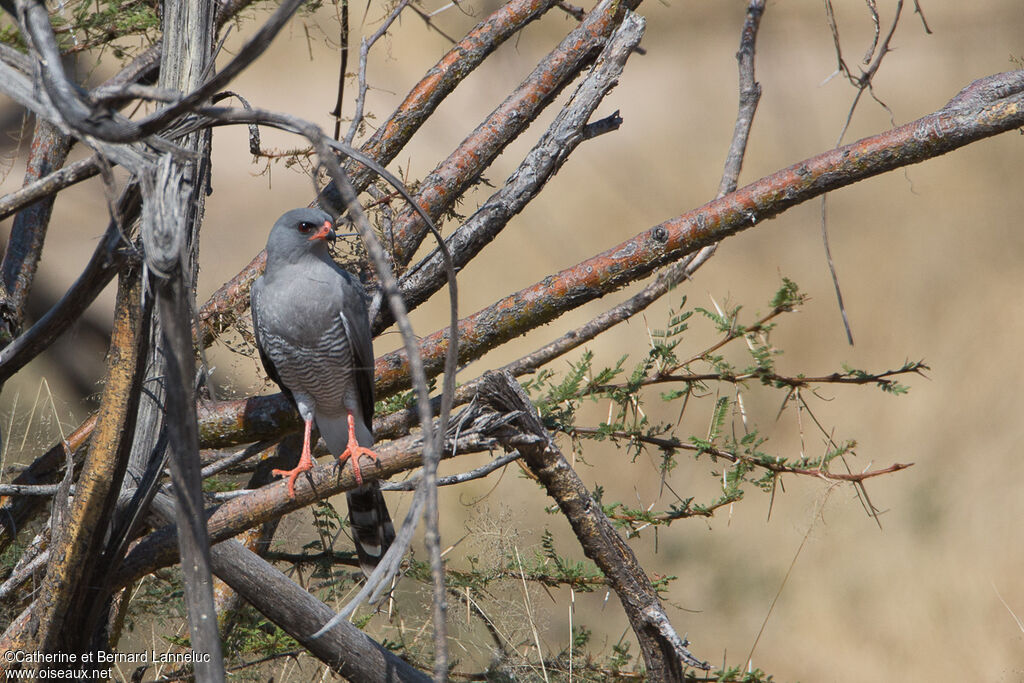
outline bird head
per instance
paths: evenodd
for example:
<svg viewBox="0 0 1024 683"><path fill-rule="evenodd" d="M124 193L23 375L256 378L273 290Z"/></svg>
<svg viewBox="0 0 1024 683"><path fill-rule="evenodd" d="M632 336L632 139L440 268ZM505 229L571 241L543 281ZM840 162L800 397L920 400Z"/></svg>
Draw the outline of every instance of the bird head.
<svg viewBox="0 0 1024 683"><path fill-rule="evenodd" d="M327 252L327 242L336 239L336 235L331 218L327 213L319 209L299 208L287 212L280 217L271 230L267 245L268 259L282 259L291 261L307 253Z"/></svg>

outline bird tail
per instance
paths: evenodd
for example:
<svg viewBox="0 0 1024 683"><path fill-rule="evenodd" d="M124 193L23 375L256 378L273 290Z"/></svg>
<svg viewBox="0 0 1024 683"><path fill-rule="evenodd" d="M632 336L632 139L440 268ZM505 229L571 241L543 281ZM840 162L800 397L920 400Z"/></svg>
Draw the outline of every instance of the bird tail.
<svg viewBox="0 0 1024 683"><path fill-rule="evenodd" d="M395 538L394 527L378 483L374 481L347 492L347 501L352 534L361 570L367 577L373 571Z"/></svg>

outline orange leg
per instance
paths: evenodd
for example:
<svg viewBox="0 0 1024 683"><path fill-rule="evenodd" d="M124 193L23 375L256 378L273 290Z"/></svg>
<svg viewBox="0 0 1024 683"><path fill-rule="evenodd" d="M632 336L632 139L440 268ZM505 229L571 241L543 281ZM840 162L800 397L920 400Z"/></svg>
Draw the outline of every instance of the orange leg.
<svg viewBox="0 0 1024 683"><path fill-rule="evenodd" d="M345 451L339 455L339 465L342 465L346 459L351 459L354 476L358 485L362 485L362 478L358 461L359 457L365 455L374 460L378 460L379 456L372 450L365 447L359 446L356 440L354 416L350 410L348 413L348 426L349 430L348 439L348 445Z"/></svg>
<svg viewBox="0 0 1024 683"><path fill-rule="evenodd" d="M272 470L272 475L287 476L288 480L287 488L290 499L295 497L294 483L296 479L301 473L312 469L314 465L311 454L310 442L311 438L312 420L306 420L305 425L304 440L300 460L296 467L291 470L282 470L276 469Z"/></svg>

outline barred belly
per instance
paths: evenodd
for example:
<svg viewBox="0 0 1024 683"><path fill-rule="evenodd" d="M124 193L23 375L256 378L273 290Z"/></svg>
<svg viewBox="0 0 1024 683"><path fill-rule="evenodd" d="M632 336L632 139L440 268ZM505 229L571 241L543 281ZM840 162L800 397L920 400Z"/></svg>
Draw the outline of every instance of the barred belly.
<svg viewBox="0 0 1024 683"><path fill-rule="evenodd" d="M263 344L283 382L294 394L306 394L314 401L317 413L326 416L345 414L347 404L357 401L353 373L353 356L341 318L312 346L303 346L286 337L267 332L263 333Z"/></svg>

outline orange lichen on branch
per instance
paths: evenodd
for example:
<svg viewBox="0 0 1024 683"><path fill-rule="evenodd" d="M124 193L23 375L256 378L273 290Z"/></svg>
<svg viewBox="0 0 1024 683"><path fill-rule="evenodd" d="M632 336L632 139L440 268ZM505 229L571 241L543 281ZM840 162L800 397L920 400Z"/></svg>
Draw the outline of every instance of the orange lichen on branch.
<svg viewBox="0 0 1024 683"><path fill-rule="evenodd" d="M608 37L621 22L627 4L611 0L604 0L595 6L580 25L567 35L561 43L539 63L532 73L443 161L424 180L415 200L425 212L435 218L452 206L456 200L483 172L496 157L540 112L587 63L594 58ZM395 263L407 264L426 235L426 227L417 213L408 208L395 223Z"/></svg>
<svg viewBox="0 0 1024 683"><path fill-rule="evenodd" d="M973 100L970 107L948 107L895 129L817 155L649 229L616 246L523 289L460 321L459 362L470 362L500 344L552 320L564 312L609 293L699 249L762 222L795 205L866 178L935 157L971 143L1024 125L1024 70L988 78L1007 85L980 103ZM377 389L381 395L391 394L409 386L405 350L396 351L376 359ZM420 349L429 376L440 372L447 343L447 329L422 338Z"/></svg>

